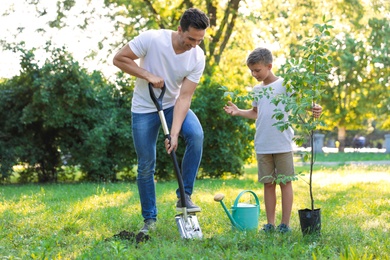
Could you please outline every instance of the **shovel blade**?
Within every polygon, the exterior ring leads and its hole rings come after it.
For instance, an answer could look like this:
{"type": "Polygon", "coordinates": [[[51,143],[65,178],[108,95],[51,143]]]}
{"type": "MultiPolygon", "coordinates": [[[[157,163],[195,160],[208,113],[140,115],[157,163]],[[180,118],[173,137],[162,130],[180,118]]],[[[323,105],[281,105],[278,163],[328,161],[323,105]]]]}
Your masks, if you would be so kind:
{"type": "Polygon", "coordinates": [[[186,220],[182,213],[180,214],[175,216],[175,218],[181,238],[186,239],[200,239],[203,237],[202,233],[197,217],[194,215],[188,215],[186,220]]]}

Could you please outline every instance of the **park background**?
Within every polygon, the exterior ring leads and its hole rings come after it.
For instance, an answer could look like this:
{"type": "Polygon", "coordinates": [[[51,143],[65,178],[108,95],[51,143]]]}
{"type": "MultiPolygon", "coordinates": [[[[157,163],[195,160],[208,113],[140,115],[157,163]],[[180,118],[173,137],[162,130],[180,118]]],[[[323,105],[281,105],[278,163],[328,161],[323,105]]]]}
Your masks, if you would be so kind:
{"type": "MultiPolygon", "coordinates": [[[[389,100],[390,59],[389,52],[390,26],[390,2],[386,0],[343,0],[313,1],[285,0],[245,1],[113,1],[29,1],[18,0],[2,3],[1,9],[0,150],[1,185],[0,259],[154,259],[158,258],[211,259],[292,259],[387,259],[390,251],[389,234],[390,161],[385,136],[390,133],[389,100]],[[316,205],[323,209],[322,236],[313,238],[302,236],[296,216],[292,216],[292,234],[287,237],[277,235],[269,237],[261,233],[234,233],[223,210],[211,199],[216,192],[226,193],[226,204],[230,206],[238,192],[245,189],[254,190],[262,202],[262,190],[257,181],[253,147],[254,122],[224,115],[222,108],[228,99],[219,87],[226,86],[229,90],[247,93],[255,83],[245,64],[246,57],[255,47],[264,46],[270,48],[276,58],[274,72],[278,75],[287,60],[300,57],[299,45],[317,34],[314,24],[322,24],[330,19],[330,36],[332,45],[327,56],[333,67],[320,103],[324,109],[322,119],[325,125],[315,131],[323,136],[324,149],[316,154],[314,180],[316,205]],[[205,148],[195,198],[204,211],[198,216],[206,239],[188,242],[179,239],[173,219],[176,183],[170,161],[160,140],[156,173],[156,185],[159,196],[159,227],[150,242],[138,246],[128,241],[104,241],[121,230],[138,228],[141,221],[135,181],[136,160],[132,144],[129,111],[134,79],[119,72],[111,63],[116,51],[142,30],[163,28],[176,30],[181,13],[189,7],[199,7],[211,17],[211,26],[201,47],[205,50],[207,64],[204,75],[193,99],[192,108],[203,124],[205,135],[205,148]],[[354,136],[365,136],[365,147],[353,148],[354,136]]],[[[293,212],[309,204],[307,184],[300,179],[294,184],[296,196],[293,212]]],[[[311,146],[309,141],[296,149],[296,171],[307,181],[308,163],[302,160],[300,151],[309,151],[311,146]]],[[[265,222],[264,208],[261,204],[260,222],[265,222]]],[[[238,105],[250,107],[250,103],[243,102],[238,105]]]]}
{"type": "MultiPolygon", "coordinates": [[[[219,177],[225,174],[242,174],[246,163],[253,161],[254,122],[226,116],[221,109],[226,101],[220,87],[225,86],[230,90],[245,93],[256,84],[244,63],[248,53],[256,47],[263,46],[270,48],[276,58],[274,72],[280,74],[283,63],[290,59],[300,57],[299,47],[307,39],[316,35],[314,24],[331,20],[330,36],[332,43],[327,55],[332,66],[329,79],[318,102],[323,106],[323,127],[316,129],[317,133],[324,134],[323,145],[345,153],[345,148],[352,147],[354,137],[365,136],[365,146],[385,151],[385,135],[390,133],[389,100],[390,59],[389,54],[390,11],[389,2],[384,0],[312,1],[305,3],[298,1],[174,1],[168,5],[162,1],[23,1],[19,0],[2,6],[2,18],[6,25],[2,27],[2,53],[9,59],[2,59],[3,67],[9,63],[8,74],[1,79],[1,114],[0,153],[2,181],[9,180],[17,165],[22,166],[19,181],[53,182],[70,174],[69,168],[75,167],[81,170],[84,180],[117,180],[120,173],[123,179],[134,180],[135,153],[132,144],[130,128],[130,102],[135,79],[113,69],[112,56],[133,37],[143,30],[165,28],[176,30],[182,10],[194,6],[203,9],[210,17],[211,25],[201,46],[205,50],[207,63],[204,75],[193,100],[192,107],[204,127],[205,145],[200,177],[219,177]],[[15,61],[18,65],[15,73],[15,61]]],[[[172,176],[171,164],[167,156],[158,156],[157,178],[168,179],[172,176]]],[[[241,106],[250,107],[250,102],[237,102],[241,106]]],[[[303,134],[297,128],[296,135],[303,134]]],[[[304,147],[310,146],[309,139],[304,147]]]]}

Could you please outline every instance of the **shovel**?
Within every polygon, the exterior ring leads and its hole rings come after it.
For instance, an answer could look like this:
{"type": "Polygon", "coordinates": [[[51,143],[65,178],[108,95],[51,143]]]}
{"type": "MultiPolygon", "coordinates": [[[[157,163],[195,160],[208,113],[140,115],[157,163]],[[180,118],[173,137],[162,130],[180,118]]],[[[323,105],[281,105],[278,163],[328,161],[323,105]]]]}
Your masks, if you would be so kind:
{"type": "MultiPolygon", "coordinates": [[[[176,155],[174,150],[170,154],[172,159],[177,180],[178,180],[179,189],[182,208],[182,213],[175,216],[175,218],[181,238],[189,239],[198,238],[202,238],[202,232],[197,218],[194,213],[188,214],[186,205],[185,196],[184,186],[180,169],[177,160],[176,155]]],[[[159,97],[157,98],[154,92],[153,87],[151,83],[148,84],[150,96],[154,103],[157,109],[160,119],[165,137],[170,141],[171,140],[169,132],[164,113],[162,107],[162,102],[166,89],[165,82],[159,97]]]]}

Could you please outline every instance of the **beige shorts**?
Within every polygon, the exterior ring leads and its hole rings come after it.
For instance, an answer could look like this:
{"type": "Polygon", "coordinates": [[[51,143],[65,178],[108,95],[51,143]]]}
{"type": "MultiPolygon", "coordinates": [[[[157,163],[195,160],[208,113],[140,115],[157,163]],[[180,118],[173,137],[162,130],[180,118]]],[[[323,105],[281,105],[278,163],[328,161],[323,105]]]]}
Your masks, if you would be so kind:
{"type": "Polygon", "coordinates": [[[296,173],[294,171],[293,154],[291,151],[286,153],[270,154],[257,154],[258,170],[258,181],[262,183],[271,183],[275,181],[278,175],[292,176],[296,173]]]}

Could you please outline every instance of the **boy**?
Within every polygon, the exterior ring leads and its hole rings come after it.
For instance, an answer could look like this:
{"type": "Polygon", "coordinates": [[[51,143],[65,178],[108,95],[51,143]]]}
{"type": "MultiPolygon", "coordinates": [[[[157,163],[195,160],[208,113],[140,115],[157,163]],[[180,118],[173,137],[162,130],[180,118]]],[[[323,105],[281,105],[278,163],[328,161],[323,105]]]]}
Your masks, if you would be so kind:
{"type": "MultiPolygon", "coordinates": [[[[284,105],[280,103],[276,106],[270,102],[275,95],[286,94],[286,89],[283,85],[283,79],[276,76],[271,72],[273,59],[271,52],[265,48],[257,48],[248,56],[247,65],[251,72],[252,76],[262,83],[255,86],[252,90],[256,93],[264,91],[271,96],[265,95],[252,102],[252,109],[245,110],[239,109],[236,105],[229,101],[224,108],[225,112],[233,116],[240,116],[250,119],[256,119],[255,149],[257,157],[258,167],[258,181],[264,184],[264,195],[266,215],[268,223],[264,225],[262,230],[268,232],[276,230],[282,233],[291,232],[289,225],[293,201],[293,190],[291,181],[285,183],[280,183],[282,207],[282,217],[281,222],[275,229],[276,190],[276,184],[274,181],[280,173],[286,176],[294,176],[294,171],[292,145],[292,141],[294,134],[293,129],[289,128],[282,132],[272,125],[278,121],[272,117],[276,108],[278,108],[285,112],[284,105]]],[[[316,104],[312,109],[313,114],[317,119],[321,114],[322,108],[316,104]]],[[[285,118],[288,118],[286,113],[285,118]]]]}

